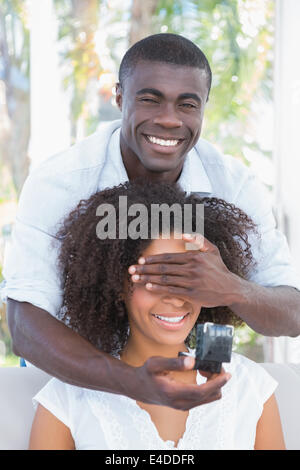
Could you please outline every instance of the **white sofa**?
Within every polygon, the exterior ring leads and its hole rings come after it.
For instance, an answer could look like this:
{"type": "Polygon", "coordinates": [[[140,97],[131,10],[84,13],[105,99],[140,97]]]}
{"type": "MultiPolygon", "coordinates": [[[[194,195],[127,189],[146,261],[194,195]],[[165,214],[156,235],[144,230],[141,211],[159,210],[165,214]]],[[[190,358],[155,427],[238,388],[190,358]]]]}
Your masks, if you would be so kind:
{"type": "MultiPolygon", "coordinates": [[[[2,367],[0,370],[0,450],[20,450],[27,449],[32,421],[34,414],[31,399],[35,394],[51,377],[44,372],[34,367],[16,367],[6,368],[2,367]]],[[[265,368],[279,383],[276,393],[285,436],[286,446],[288,450],[300,450],[300,364],[262,364],[265,368]]]]}

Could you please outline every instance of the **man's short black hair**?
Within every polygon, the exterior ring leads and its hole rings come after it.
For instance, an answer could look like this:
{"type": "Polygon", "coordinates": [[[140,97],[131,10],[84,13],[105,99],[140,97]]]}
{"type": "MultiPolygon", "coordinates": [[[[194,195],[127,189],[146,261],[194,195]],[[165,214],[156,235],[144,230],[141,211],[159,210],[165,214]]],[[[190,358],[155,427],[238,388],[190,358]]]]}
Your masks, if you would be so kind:
{"type": "Polygon", "coordinates": [[[208,95],[211,87],[212,73],[207,58],[198,46],[186,38],[180,35],[168,33],[162,33],[149,36],[135,43],[125,54],[121,62],[119,72],[119,82],[122,88],[131,71],[139,61],[147,61],[160,62],[184,66],[196,67],[205,71],[207,75],[208,95]]]}

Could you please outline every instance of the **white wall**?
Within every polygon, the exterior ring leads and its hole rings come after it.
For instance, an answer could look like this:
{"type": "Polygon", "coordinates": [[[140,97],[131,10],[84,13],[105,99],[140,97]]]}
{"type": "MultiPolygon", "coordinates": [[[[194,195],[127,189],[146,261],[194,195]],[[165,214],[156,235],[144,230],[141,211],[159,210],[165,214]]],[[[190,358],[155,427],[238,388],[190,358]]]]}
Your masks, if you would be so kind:
{"type": "Polygon", "coordinates": [[[64,68],[59,61],[57,38],[57,22],[53,10],[53,0],[29,0],[30,22],[30,63],[31,91],[31,135],[29,152],[32,164],[31,168],[41,160],[70,146],[69,103],[69,99],[62,87],[64,68]]]}
{"type": "MultiPolygon", "coordinates": [[[[299,51],[300,39],[300,0],[276,0],[275,59],[274,88],[275,92],[274,96],[275,128],[274,157],[276,169],[275,194],[274,203],[280,226],[287,236],[294,264],[300,273],[300,137],[300,55],[299,51]]],[[[294,339],[279,338],[274,340],[274,362],[300,362],[300,338],[294,339]]]]}

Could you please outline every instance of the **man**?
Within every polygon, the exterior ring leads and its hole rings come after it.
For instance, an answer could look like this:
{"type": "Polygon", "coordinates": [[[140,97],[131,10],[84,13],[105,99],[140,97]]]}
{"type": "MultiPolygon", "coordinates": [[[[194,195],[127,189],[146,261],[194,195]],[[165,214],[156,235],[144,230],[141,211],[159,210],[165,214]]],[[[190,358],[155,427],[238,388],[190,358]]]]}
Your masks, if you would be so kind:
{"type": "Polygon", "coordinates": [[[228,305],[253,328],[262,334],[296,336],[300,334],[300,282],[289,263],[289,254],[285,239],[276,229],[272,212],[262,188],[244,166],[235,159],[221,156],[209,143],[199,138],[206,104],[211,86],[211,71],[205,56],[193,43],[178,35],[158,34],[147,38],[137,43],[126,53],[121,64],[116,99],[122,114],[122,121],[102,124],[98,132],[66,151],[49,159],[30,174],[23,188],[13,235],[12,248],[5,261],[4,274],[6,281],[2,294],[3,299],[7,299],[7,317],[13,341],[14,352],[52,375],[72,384],[126,395],[140,401],[165,405],[180,409],[187,409],[219,398],[221,389],[229,377],[225,373],[211,379],[201,387],[191,387],[171,380],[167,371],[192,368],[193,362],[186,358],[153,358],[140,368],[132,368],[96,349],[84,339],[55,318],[61,306],[62,290],[56,265],[58,242],[55,237],[59,222],[81,199],[85,199],[98,190],[143,176],[154,181],[176,181],[188,192],[196,192],[202,195],[220,197],[240,207],[257,223],[261,238],[260,243],[253,240],[252,249],[257,261],[257,268],[251,275],[251,281],[245,281],[229,272],[225,267],[216,248],[206,241],[201,250],[179,255],[153,257],[128,268],[135,282],[139,282],[174,299],[179,298],[184,287],[206,307],[228,305]],[[181,286],[173,285],[174,273],[182,277],[181,286]]]}

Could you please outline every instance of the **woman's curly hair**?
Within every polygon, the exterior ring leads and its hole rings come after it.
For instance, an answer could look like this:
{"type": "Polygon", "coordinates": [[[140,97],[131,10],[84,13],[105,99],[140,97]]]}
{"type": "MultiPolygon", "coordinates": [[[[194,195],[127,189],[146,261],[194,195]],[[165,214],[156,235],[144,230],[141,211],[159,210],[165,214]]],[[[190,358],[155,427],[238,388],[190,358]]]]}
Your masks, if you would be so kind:
{"type": "MultiPolygon", "coordinates": [[[[56,235],[61,242],[58,260],[58,266],[64,291],[62,306],[59,316],[69,326],[101,350],[112,354],[123,349],[128,337],[129,325],[127,313],[123,297],[124,282],[127,277],[131,291],[133,287],[128,270],[129,265],[136,264],[141,254],[152,242],[150,233],[152,204],[166,204],[170,207],[174,204],[179,204],[184,212],[184,204],[193,205],[192,224],[194,233],[196,228],[195,204],[204,204],[204,236],[218,248],[224,263],[231,272],[245,279],[255,263],[252,256],[248,235],[250,231],[256,232],[254,223],[242,210],[220,199],[188,195],[175,183],[156,183],[137,180],[95,193],[87,200],[81,200],[76,207],[63,221],[56,235]],[[133,204],[142,204],[147,208],[149,233],[149,239],[133,239],[129,237],[123,239],[118,237],[119,209],[119,196],[127,196],[127,207],[133,204]],[[98,239],[96,227],[100,220],[96,209],[103,204],[109,204],[115,207],[116,221],[116,238],[98,239]]],[[[227,306],[211,308],[202,308],[197,323],[209,321],[222,324],[232,324],[239,327],[243,322],[227,306]]],[[[135,219],[136,217],[128,216],[128,224],[135,219]]],[[[171,230],[173,221],[170,217],[171,230]]],[[[160,219],[160,233],[162,228],[160,219]]]]}

